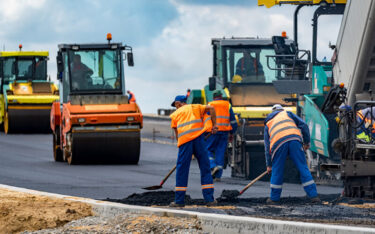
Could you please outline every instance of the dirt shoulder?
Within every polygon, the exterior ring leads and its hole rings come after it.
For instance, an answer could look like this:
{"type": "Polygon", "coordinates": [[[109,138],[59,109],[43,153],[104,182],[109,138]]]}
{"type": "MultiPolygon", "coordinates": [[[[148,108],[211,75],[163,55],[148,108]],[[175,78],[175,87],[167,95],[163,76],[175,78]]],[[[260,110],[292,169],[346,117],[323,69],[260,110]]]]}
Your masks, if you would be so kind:
{"type": "Polygon", "coordinates": [[[30,231],[56,227],[61,226],[73,220],[74,220],[93,215],[92,208],[90,205],[84,203],[43,196],[13,191],[5,189],[0,189],[0,233],[18,233],[26,230],[30,231]]]}

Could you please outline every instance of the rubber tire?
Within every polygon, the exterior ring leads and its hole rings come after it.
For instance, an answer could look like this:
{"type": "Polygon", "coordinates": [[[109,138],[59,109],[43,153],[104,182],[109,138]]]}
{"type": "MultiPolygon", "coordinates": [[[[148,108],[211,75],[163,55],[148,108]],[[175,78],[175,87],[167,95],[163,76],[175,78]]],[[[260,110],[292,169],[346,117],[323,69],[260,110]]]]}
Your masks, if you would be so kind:
{"type": "MultiPolygon", "coordinates": [[[[53,133],[53,152],[54,160],[57,162],[62,162],[64,161],[63,156],[63,152],[60,147],[59,145],[58,147],[59,138],[57,134],[55,133],[53,133]]],[[[59,134],[59,129],[57,127],[56,132],[58,132],[59,134]]]]}
{"type": "Polygon", "coordinates": [[[66,155],[67,153],[66,160],[69,165],[77,165],[78,163],[77,159],[75,158],[77,157],[74,157],[73,153],[69,154],[68,152],[65,152],[66,155]]]}

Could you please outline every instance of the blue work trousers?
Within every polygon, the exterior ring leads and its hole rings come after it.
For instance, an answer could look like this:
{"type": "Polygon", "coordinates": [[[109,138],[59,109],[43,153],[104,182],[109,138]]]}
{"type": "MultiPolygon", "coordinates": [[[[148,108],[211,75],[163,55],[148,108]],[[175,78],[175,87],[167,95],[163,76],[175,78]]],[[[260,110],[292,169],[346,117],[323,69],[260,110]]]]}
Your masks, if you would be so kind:
{"type": "Polygon", "coordinates": [[[224,162],[225,153],[227,148],[228,140],[228,135],[229,135],[228,131],[220,131],[215,134],[211,135],[206,141],[208,152],[210,163],[210,168],[212,169],[216,167],[216,165],[219,169],[215,174],[215,178],[220,178],[222,177],[224,162]]]}
{"type": "Polygon", "coordinates": [[[285,143],[277,150],[273,159],[272,164],[272,168],[271,183],[270,185],[271,189],[271,193],[270,198],[274,201],[279,201],[281,196],[283,180],[284,168],[285,162],[288,155],[289,155],[299,171],[302,185],[306,193],[310,198],[318,196],[317,192],[316,185],[312,177],[307,165],[305,155],[300,141],[294,140],[285,143]]]}
{"type": "Polygon", "coordinates": [[[176,182],[175,203],[180,204],[184,204],[185,193],[186,193],[188,183],[188,179],[190,164],[193,153],[197,160],[200,168],[202,190],[203,196],[206,202],[210,202],[214,201],[214,191],[213,180],[210,171],[210,164],[208,158],[208,154],[207,150],[205,146],[204,136],[202,135],[197,138],[180,146],[179,149],[177,161],[176,176],[176,182]]]}

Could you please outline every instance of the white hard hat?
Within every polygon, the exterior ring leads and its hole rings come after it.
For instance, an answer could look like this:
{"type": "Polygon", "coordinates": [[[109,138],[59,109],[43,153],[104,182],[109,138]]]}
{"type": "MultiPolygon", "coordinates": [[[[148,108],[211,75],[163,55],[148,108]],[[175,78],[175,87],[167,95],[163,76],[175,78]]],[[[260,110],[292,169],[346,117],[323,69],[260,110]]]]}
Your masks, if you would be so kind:
{"type": "Polygon", "coordinates": [[[284,108],[279,104],[275,104],[274,106],[273,104],[272,111],[280,110],[284,110],[284,108]]]}

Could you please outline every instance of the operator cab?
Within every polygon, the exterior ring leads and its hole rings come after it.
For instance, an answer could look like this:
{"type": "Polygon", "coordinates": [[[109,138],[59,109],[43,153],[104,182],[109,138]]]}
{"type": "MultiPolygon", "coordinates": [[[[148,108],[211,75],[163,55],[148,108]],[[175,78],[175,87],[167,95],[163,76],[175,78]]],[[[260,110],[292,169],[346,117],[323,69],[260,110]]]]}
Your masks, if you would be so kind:
{"type": "Polygon", "coordinates": [[[37,52],[33,55],[34,52],[0,52],[0,81],[1,89],[0,93],[6,92],[7,87],[10,83],[19,82],[43,82],[47,81],[47,68],[48,52],[37,52]]]}
{"type": "MultiPolygon", "coordinates": [[[[282,72],[278,67],[277,60],[272,58],[277,57],[275,44],[271,39],[257,38],[217,38],[212,40],[214,56],[214,64],[213,75],[210,79],[210,90],[228,88],[231,98],[232,106],[271,106],[275,103],[280,103],[286,106],[291,106],[294,104],[290,101],[291,95],[296,92],[279,92],[275,87],[275,82],[282,81],[290,78],[288,73],[282,72]]],[[[285,38],[284,43],[284,47],[291,49],[293,41],[285,38]]]]}
{"type": "Polygon", "coordinates": [[[59,45],[59,51],[57,56],[58,72],[58,78],[63,83],[61,100],[65,103],[79,97],[98,95],[125,96],[125,90],[123,69],[124,51],[128,50],[127,56],[128,58],[128,65],[133,66],[132,47],[122,45],[122,43],[109,43],[107,44],[63,44],[59,45]]]}

